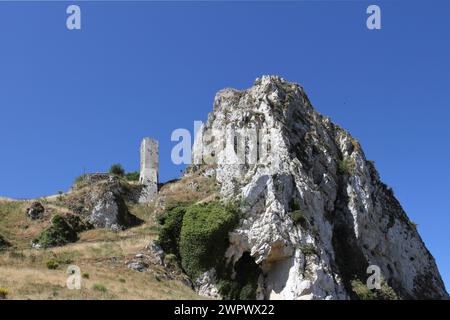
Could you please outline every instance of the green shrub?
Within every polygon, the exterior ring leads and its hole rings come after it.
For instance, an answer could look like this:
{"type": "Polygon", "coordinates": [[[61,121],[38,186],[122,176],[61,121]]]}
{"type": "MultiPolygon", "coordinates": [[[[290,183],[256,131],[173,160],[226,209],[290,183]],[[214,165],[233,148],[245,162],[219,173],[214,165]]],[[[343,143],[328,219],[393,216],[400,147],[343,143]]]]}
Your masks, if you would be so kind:
{"type": "Polygon", "coordinates": [[[219,292],[224,299],[227,300],[237,299],[240,295],[241,289],[238,282],[230,279],[222,279],[218,281],[218,285],[217,285],[219,292]]]}
{"type": "Polygon", "coordinates": [[[8,289],[6,288],[4,288],[0,287],[0,300],[8,299],[7,298],[7,297],[9,293],[8,289]]]}
{"type": "Polygon", "coordinates": [[[10,247],[10,243],[5,239],[4,239],[2,235],[0,235],[0,251],[5,249],[9,247],[10,247]]]}
{"type": "Polygon", "coordinates": [[[92,289],[96,291],[98,291],[102,293],[106,293],[107,292],[107,288],[102,284],[95,283],[97,284],[93,284],[92,289]]]}
{"type": "Polygon", "coordinates": [[[50,259],[46,261],[46,265],[48,269],[53,270],[55,270],[59,268],[59,262],[54,259],[50,259]]]}
{"type": "Polygon", "coordinates": [[[71,242],[74,242],[78,239],[77,234],[74,229],[63,216],[59,215],[55,215],[51,221],[51,225],[40,234],[33,242],[45,248],[64,245],[71,242]]]}
{"type": "Polygon", "coordinates": [[[316,249],[313,244],[306,244],[301,246],[300,245],[300,249],[305,256],[312,255],[317,255],[317,253],[316,249]]]}
{"type": "Polygon", "coordinates": [[[174,269],[178,269],[179,267],[178,263],[178,259],[176,255],[174,254],[166,254],[164,258],[164,263],[166,267],[174,269]]]}
{"type": "Polygon", "coordinates": [[[410,220],[408,222],[411,228],[415,230],[416,232],[418,227],[418,226],[419,225],[414,222],[410,220]]]}
{"type": "Polygon", "coordinates": [[[338,168],[338,172],[341,174],[352,175],[353,172],[355,168],[355,163],[353,159],[349,157],[337,161],[338,168]]]}
{"type": "Polygon", "coordinates": [[[240,291],[239,298],[239,300],[254,300],[256,299],[256,295],[257,283],[253,284],[252,283],[248,283],[242,287],[240,291]]]}
{"type": "Polygon", "coordinates": [[[294,223],[295,224],[299,224],[304,227],[306,227],[307,223],[307,220],[304,214],[301,210],[296,210],[292,212],[291,211],[290,215],[294,223]]]}
{"type": "Polygon", "coordinates": [[[300,202],[298,198],[291,198],[290,203],[289,201],[290,211],[292,211],[300,210],[300,202]]]}
{"type": "Polygon", "coordinates": [[[173,254],[179,257],[179,249],[180,235],[183,222],[183,218],[186,211],[186,207],[182,206],[177,207],[173,206],[168,209],[164,215],[159,218],[159,222],[161,226],[158,239],[158,243],[165,252],[169,254],[173,254]]]}
{"type": "Polygon", "coordinates": [[[125,179],[129,181],[139,181],[140,177],[140,173],[136,171],[137,172],[130,172],[125,174],[125,179]]]}
{"type": "Polygon", "coordinates": [[[113,164],[109,170],[109,173],[112,174],[122,177],[125,175],[125,171],[122,166],[121,164],[113,164]]]}
{"type": "Polygon", "coordinates": [[[360,280],[356,279],[351,281],[352,290],[356,295],[358,299],[363,300],[398,300],[399,298],[395,292],[387,283],[383,278],[381,282],[381,287],[379,290],[375,289],[369,289],[366,284],[363,284],[360,280]]]}
{"type": "Polygon", "coordinates": [[[234,208],[230,206],[225,206],[218,202],[213,202],[206,204],[197,204],[187,207],[184,216],[180,235],[179,248],[182,268],[193,279],[197,278],[201,273],[221,264],[224,257],[225,251],[229,245],[228,234],[236,225],[239,219],[238,211],[234,208]]]}
{"type": "Polygon", "coordinates": [[[381,282],[381,288],[377,292],[378,299],[385,300],[400,300],[400,298],[395,292],[388,284],[384,279],[381,282]]]}

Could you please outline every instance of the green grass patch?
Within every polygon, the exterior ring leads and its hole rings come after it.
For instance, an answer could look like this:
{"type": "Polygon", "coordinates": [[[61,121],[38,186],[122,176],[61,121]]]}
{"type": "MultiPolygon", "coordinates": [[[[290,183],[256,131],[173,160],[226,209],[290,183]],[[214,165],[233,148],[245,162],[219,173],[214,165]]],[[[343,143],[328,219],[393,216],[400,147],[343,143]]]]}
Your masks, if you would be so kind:
{"type": "Polygon", "coordinates": [[[102,292],[100,293],[105,293],[107,292],[107,288],[103,284],[95,283],[94,285],[93,283],[92,289],[95,291],[102,292]]]}

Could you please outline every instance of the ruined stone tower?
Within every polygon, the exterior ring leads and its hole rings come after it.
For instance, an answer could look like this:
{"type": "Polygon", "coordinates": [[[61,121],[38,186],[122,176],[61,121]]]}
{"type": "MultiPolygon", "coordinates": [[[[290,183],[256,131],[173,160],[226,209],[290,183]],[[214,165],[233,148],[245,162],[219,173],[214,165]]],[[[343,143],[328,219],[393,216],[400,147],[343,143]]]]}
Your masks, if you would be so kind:
{"type": "Polygon", "coordinates": [[[139,202],[142,203],[146,203],[154,199],[157,193],[158,183],[158,141],[150,138],[144,138],[141,143],[140,156],[141,165],[140,166],[140,183],[144,185],[145,187],[142,192],[139,202]]]}

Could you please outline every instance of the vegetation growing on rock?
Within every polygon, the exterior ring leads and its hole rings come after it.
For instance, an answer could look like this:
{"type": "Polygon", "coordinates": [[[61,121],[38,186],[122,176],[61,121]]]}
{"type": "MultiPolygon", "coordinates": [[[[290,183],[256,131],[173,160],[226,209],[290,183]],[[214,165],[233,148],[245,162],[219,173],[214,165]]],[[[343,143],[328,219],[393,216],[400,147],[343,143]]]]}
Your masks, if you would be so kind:
{"type": "Polygon", "coordinates": [[[399,298],[395,292],[387,283],[384,279],[381,282],[381,287],[379,290],[375,289],[370,289],[358,279],[356,279],[351,282],[352,290],[356,295],[358,299],[363,300],[398,300],[399,298]]]}
{"type": "Polygon", "coordinates": [[[163,248],[166,254],[173,254],[179,258],[179,246],[181,230],[183,222],[183,218],[186,212],[186,207],[182,206],[178,206],[174,205],[167,210],[165,215],[161,216],[159,222],[161,225],[158,241],[159,245],[163,248]]]}
{"type": "Polygon", "coordinates": [[[306,244],[301,246],[300,245],[300,249],[305,256],[314,255],[318,254],[317,253],[316,249],[313,244],[306,244]]]}
{"type": "Polygon", "coordinates": [[[219,277],[218,288],[221,295],[224,299],[241,300],[252,300],[256,299],[256,293],[258,286],[258,279],[261,273],[261,270],[249,253],[245,252],[242,256],[231,269],[222,270],[219,267],[219,277]]]}
{"type": "Polygon", "coordinates": [[[193,279],[197,278],[201,273],[219,265],[223,262],[225,251],[228,246],[228,234],[237,224],[239,217],[237,209],[229,205],[224,205],[218,202],[212,202],[204,204],[196,204],[188,206],[172,206],[160,220],[161,226],[158,241],[162,248],[168,253],[173,254],[180,259],[183,270],[193,279]]]}
{"type": "Polygon", "coordinates": [[[247,251],[235,264],[227,264],[225,260],[225,252],[229,245],[228,233],[235,228],[240,216],[237,208],[232,205],[225,205],[216,201],[210,203],[187,205],[180,204],[169,206],[165,213],[159,220],[161,225],[159,233],[158,243],[172,259],[176,258],[181,264],[183,271],[192,279],[196,279],[204,272],[213,268],[216,272],[218,289],[222,297],[226,299],[255,299],[258,280],[261,270],[247,251]]]}
{"type": "Polygon", "coordinates": [[[353,172],[355,168],[355,163],[353,159],[349,157],[347,157],[345,158],[337,161],[338,168],[338,172],[341,174],[352,175],[353,172]]]}
{"type": "Polygon", "coordinates": [[[187,208],[183,220],[183,224],[181,230],[179,247],[182,267],[190,277],[195,278],[203,272],[208,270],[218,265],[223,262],[225,252],[229,244],[228,234],[236,225],[239,218],[238,212],[233,206],[225,206],[218,202],[212,202],[207,204],[196,204],[187,208]]]}
{"type": "Polygon", "coordinates": [[[290,215],[292,219],[295,224],[299,224],[304,227],[307,225],[307,220],[302,210],[296,210],[292,212],[291,211],[290,215]]]}

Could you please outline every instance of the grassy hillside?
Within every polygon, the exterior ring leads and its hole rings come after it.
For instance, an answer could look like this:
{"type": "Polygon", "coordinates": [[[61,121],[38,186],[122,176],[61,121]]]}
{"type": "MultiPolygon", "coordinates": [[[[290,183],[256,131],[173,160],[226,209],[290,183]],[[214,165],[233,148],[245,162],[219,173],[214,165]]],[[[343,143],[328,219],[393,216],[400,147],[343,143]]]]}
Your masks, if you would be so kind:
{"type": "Polygon", "coordinates": [[[9,299],[197,299],[202,298],[180,281],[167,279],[161,266],[153,265],[145,272],[138,272],[127,268],[126,262],[144,249],[152,239],[156,238],[158,230],[156,216],[169,201],[195,202],[214,197],[212,179],[201,176],[196,176],[183,179],[163,186],[157,200],[148,205],[129,205],[130,212],[144,221],[142,225],[118,232],[102,229],[85,231],[79,234],[79,240],[75,243],[49,249],[31,249],[31,242],[43,230],[49,226],[52,216],[71,212],[58,197],[38,199],[46,208],[45,216],[40,220],[30,220],[26,214],[26,209],[33,201],[15,201],[7,199],[0,199],[0,233],[12,246],[0,251],[0,290],[9,299]],[[69,290],[66,286],[67,276],[66,272],[69,265],[77,265],[83,274],[81,290],[69,290]]]}

